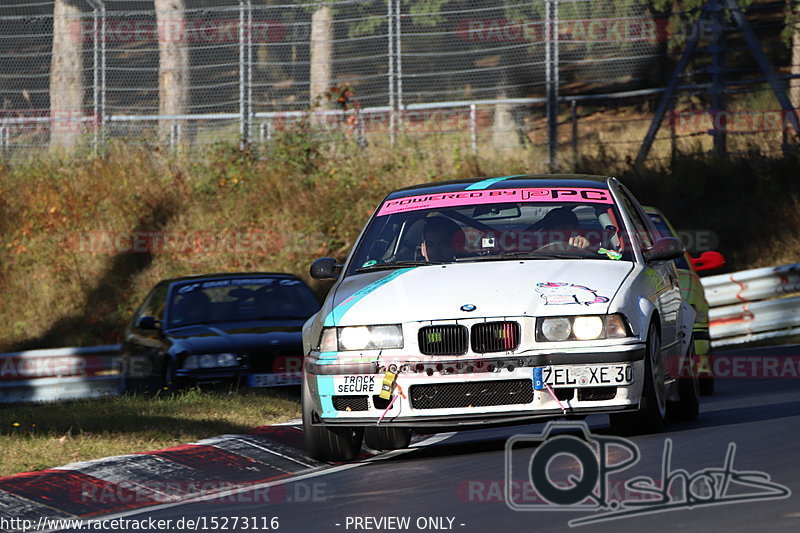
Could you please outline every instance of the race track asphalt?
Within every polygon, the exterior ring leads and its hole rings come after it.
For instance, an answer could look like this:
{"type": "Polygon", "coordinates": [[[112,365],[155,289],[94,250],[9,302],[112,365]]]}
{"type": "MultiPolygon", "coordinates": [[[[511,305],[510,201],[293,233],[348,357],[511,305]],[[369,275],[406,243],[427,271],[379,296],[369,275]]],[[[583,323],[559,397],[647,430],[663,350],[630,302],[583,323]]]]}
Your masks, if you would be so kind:
{"type": "MultiPolygon", "coordinates": [[[[268,486],[262,485],[208,500],[164,505],[103,517],[110,531],[143,531],[161,519],[160,531],[200,531],[205,530],[311,532],[378,531],[548,532],[565,531],[634,531],[651,533],[678,530],[711,532],[798,531],[800,527],[800,380],[794,373],[800,360],[800,345],[727,350],[719,354],[729,373],[749,376],[717,378],[715,395],[702,398],[700,418],[692,422],[672,423],[661,433],[634,437],[618,445],[609,445],[602,458],[581,468],[575,456],[554,453],[545,473],[555,483],[568,479],[581,480],[596,467],[618,465],[638,449],[639,461],[602,479],[589,490],[598,495],[602,483],[607,489],[605,496],[582,501],[593,509],[558,508],[537,495],[528,477],[532,457],[541,444],[520,442],[506,453],[507,439],[518,434],[536,437],[545,424],[468,431],[439,436],[413,450],[312,472],[268,486]],[[777,362],[777,376],[751,377],[767,360],[777,362]],[[521,510],[512,510],[503,498],[507,464],[511,499],[521,510]],[[672,489],[667,497],[660,493],[664,471],[672,489]],[[625,518],[601,516],[620,511],[634,514],[625,518]],[[624,485],[641,476],[639,490],[624,485]],[[608,519],[579,525],[569,521],[608,519]]],[[[593,443],[610,435],[607,416],[596,415],[586,419],[593,443]]],[[[571,439],[565,435],[580,435],[580,427],[556,429],[560,443],[571,439]]]]}

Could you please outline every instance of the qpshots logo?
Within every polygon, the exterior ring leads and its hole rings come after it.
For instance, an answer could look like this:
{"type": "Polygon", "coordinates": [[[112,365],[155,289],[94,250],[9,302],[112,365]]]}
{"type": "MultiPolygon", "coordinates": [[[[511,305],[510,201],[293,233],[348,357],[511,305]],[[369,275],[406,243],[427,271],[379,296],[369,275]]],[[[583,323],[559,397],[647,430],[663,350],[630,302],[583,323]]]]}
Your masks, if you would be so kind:
{"type": "Polygon", "coordinates": [[[792,495],[789,488],[772,481],[769,474],[753,470],[739,471],[734,466],[736,443],[729,443],[717,466],[706,467],[693,472],[672,463],[672,439],[665,438],[661,462],[660,478],[638,475],[624,479],[621,473],[639,463],[642,455],[637,445],[631,440],[616,436],[591,434],[586,422],[549,422],[539,435],[515,435],[506,441],[505,452],[504,499],[509,508],[516,511],[586,511],[594,514],[568,521],[571,527],[593,523],[668,511],[693,509],[724,504],[788,498],[792,495]],[[532,490],[519,490],[522,485],[532,490]]]}

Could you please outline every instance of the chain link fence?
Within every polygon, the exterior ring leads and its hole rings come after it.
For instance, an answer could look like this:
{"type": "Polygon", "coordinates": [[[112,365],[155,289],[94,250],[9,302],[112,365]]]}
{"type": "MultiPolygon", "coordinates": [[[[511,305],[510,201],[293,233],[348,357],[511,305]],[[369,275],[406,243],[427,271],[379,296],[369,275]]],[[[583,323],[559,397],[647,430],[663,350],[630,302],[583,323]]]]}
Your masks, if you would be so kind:
{"type": "MultiPolygon", "coordinates": [[[[585,144],[630,145],[640,143],[650,119],[647,103],[656,101],[671,75],[678,53],[669,44],[697,27],[691,26],[692,12],[672,14],[672,20],[633,0],[457,0],[433,2],[420,0],[337,0],[332,2],[269,0],[9,0],[0,5],[0,148],[7,149],[86,142],[97,148],[110,139],[124,139],[127,143],[207,144],[221,141],[266,142],[279,130],[311,115],[318,126],[342,128],[363,143],[380,136],[456,134],[476,152],[482,147],[567,145],[576,159],[585,144]],[[619,117],[598,116],[622,105],[644,111],[619,117]]],[[[702,106],[689,98],[654,139],[679,150],[678,137],[695,137],[702,121],[680,120],[680,113],[700,113],[702,106]]],[[[756,27],[777,51],[771,55],[786,63],[787,47],[774,39],[783,24],[781,3],[755,2],[764,24],[756,27]]],[[[695,80],[709,71],[708,61],[697,60],[682,81],[683,95],[707,94],[709,84],[695,80]]],[[[729,54],[744,58],[748,52],[735,39],[729,54]]],[[[750,88],[733,90],[763,90],[751,75],[750,88]]],[[[739,74],[753,67],[738,59],[739,74]]]]}

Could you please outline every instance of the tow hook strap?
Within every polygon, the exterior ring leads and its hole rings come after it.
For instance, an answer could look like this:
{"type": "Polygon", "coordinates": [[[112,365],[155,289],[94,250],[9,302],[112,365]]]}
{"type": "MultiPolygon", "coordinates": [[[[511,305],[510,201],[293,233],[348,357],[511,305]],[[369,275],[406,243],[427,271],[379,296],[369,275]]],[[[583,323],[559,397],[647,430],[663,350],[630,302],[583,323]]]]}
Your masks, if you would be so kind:
{"type": "Polygon", "coordinates": [[[557,397],[549,384],[545,383],[544,385],[551,396],[555,401],[557,403],[563,414],[566,414],[566,409],[557,397]]]}

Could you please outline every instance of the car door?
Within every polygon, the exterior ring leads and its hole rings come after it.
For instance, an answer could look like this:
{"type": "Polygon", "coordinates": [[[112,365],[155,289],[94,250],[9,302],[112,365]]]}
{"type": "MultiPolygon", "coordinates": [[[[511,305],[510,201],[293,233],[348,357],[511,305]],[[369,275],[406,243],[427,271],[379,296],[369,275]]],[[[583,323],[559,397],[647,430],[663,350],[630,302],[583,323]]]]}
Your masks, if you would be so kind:
{"type": "MultiPolygon", "coordinates": [[[[653,297],[659,312],[661,328],[661,335],[662,351],[667,359],[674,357],[680,357],[681,353],[678,335],[680,322],[681,298],[678,274],[673,261],[669,260],[646,261],[646,272],[653,290],[653,297]]],[[[637,240],[643,253],[651,248],[659,236],[658,232],[644,212],[639,204],[626,189],[620,187],[620,197],[627,211],[631,218],[634,234],[632,238],[637,240]]]]}
{"type": "Polygon", "coordinates": [[[164,284],[157,286],[152,290],[134,316],[127,329],[123,345],[124,354],[123,361],[127,368],[123,369],[126,374],[126,378],[133,385],[143,385],[160,376],[161,369],[167,348],[163,337],[161,328],[169,285],[164,284]],[[146,317],[152,317],[155,321],[157,328],[143,327],[142,319],[146,317]]]}

